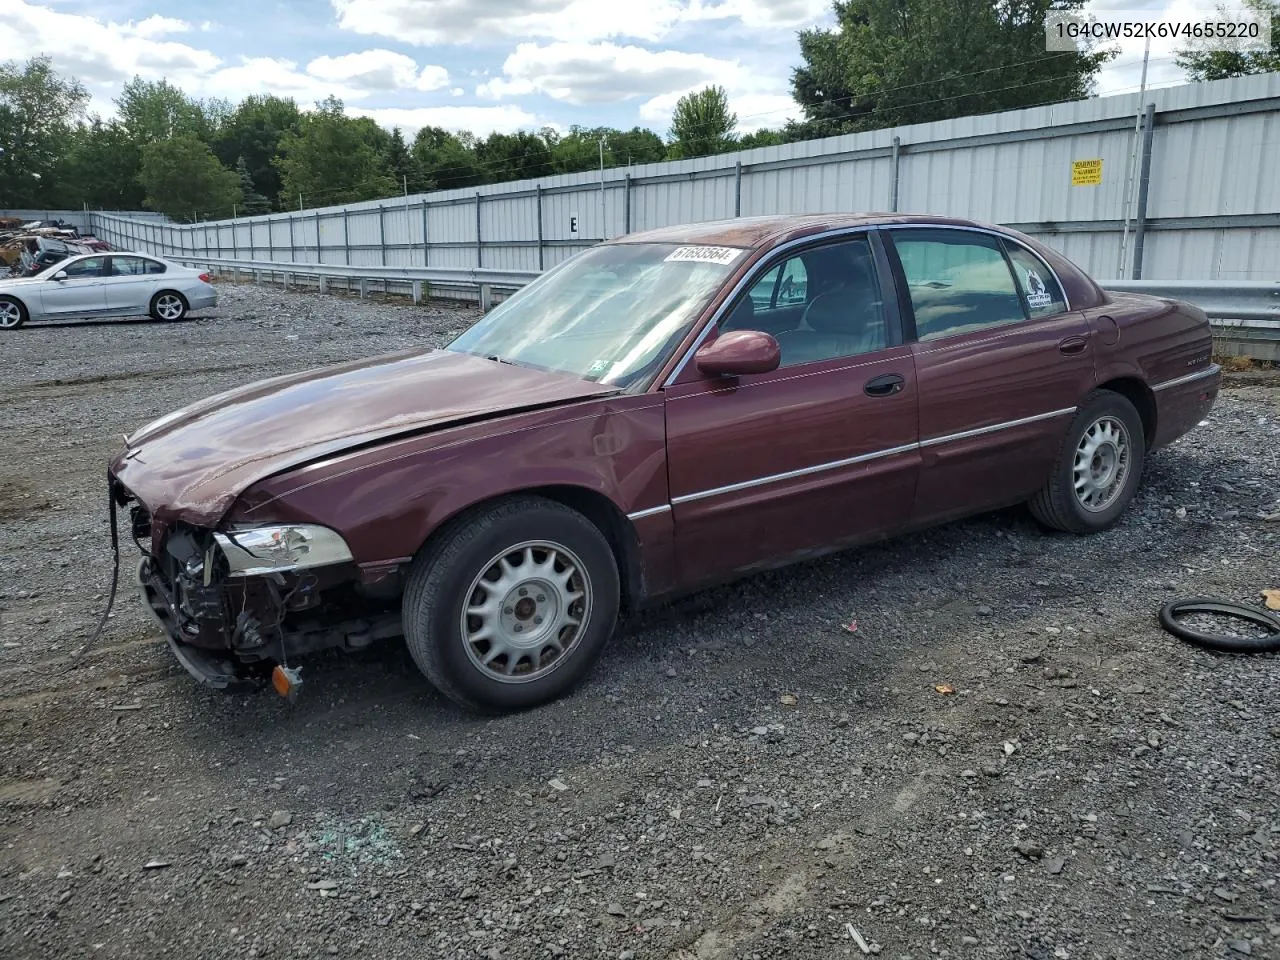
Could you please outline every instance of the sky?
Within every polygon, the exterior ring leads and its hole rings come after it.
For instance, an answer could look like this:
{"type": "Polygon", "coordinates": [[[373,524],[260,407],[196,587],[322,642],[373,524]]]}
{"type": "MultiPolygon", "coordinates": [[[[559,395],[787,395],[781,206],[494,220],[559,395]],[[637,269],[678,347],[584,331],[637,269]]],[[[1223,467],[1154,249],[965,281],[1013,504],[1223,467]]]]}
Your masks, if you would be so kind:
{"type": "MultiPolygon", "coordinates": [[[[781,125],[800,114],[789,94],[790,71],[800,60],[796,31],[833,22],[830,0],[218,0],[0,0],[0,56],[19,59],[48,53],[59,70],[78,76],[92,95],[90,110],[109,117],[121,85],[136,75],[152,80],[165,78],[195,97],[237,100],[255,92],[294,97],[304,107],[332,93],[343,100],[349,112],[412,132],[425,125],[487,133],[572,125],[647,126],[665,135],[674,103],[684,93],[716,82],[726,88],[742,132],[781,125]]],[[[1137,91],[1143,42],[1132,40],[1099,76],[1099,94],[1137,91]]],[[[1149,82],[1158,86],[1180,81],[1170,44],[1153,45],[1149,82]]],[[[1092,0],[1095,6],[1203,11],[1209,4],[1183,0],[1092,0]]]]}

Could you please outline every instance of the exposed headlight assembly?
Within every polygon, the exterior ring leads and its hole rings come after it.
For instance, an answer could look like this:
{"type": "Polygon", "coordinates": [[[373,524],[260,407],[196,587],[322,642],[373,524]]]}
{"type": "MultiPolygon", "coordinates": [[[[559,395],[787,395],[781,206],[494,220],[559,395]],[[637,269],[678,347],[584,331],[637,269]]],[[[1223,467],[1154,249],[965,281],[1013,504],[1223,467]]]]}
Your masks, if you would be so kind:
{"type": "Polygon", "coordinates": [[[234,526],[226,532],[214,532],[214,538],[228,561],[230,577],[240,577],[292,571],[348,562],[353,559],[349,547],[337,532],[319,525],[288,525],[272,524],[259,526],[234,526]]]}

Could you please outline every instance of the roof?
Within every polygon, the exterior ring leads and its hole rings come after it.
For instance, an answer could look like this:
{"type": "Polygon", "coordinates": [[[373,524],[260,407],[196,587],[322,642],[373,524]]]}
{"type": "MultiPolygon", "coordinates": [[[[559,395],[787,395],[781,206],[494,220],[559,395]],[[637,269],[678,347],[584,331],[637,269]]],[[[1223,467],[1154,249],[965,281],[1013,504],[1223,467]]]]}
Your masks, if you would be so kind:
{"type": "Polygon", "coordinates": [[[958,218],[876,212],[757,216],[668,226],[627,235],[611,242],[630,243],[652,242],[657,243],[702,244],[754,248],[773,245],[796,237],[848,227],[896,223],[928,223],[996,229],[989,224],[958,218]]]}

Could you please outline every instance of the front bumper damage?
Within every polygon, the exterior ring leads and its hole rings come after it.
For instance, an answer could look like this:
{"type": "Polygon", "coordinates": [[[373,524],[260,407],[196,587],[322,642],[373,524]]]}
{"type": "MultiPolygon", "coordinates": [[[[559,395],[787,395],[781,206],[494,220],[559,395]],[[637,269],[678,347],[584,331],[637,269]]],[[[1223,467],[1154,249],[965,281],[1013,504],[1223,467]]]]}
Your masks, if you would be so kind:
{"type": "Polygon", "coordinates": [[[325,649],[362,650],[377,640],[401,635],[398,574],[385,575],[373,583],[365,583],[340,537],[333,531],[299,546],[297,532],[324,528],[293,527],[210,530],[182,523],[153,521],[151,511],[113,478],[111,494],[117,504],[129,507],[130,531],[141,552],[136,580],[144,605],[161,628],[176,659],[202,685],[232,693],[256,690],[275,678],[277,690],[292,696],[298,684],[297,671],[289,668],[291,659],[325,649]],[[289,681],[281,688],[280,669],[286,670],[289,681]],[[335,554],[334,540],[343,549],[335,554]]]}

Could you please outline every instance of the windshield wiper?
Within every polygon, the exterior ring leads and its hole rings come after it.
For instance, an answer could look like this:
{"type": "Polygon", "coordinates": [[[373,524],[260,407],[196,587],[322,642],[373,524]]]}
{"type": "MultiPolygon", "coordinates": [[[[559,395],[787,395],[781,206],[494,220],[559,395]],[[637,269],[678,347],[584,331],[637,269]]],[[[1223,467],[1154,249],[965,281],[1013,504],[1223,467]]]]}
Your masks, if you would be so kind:
{"type": "Polygon", "coordinates": [[[495,362],[510,365],[518,365],[511,361],[494,354],[484,356],[484,359],[495,362]]]}

